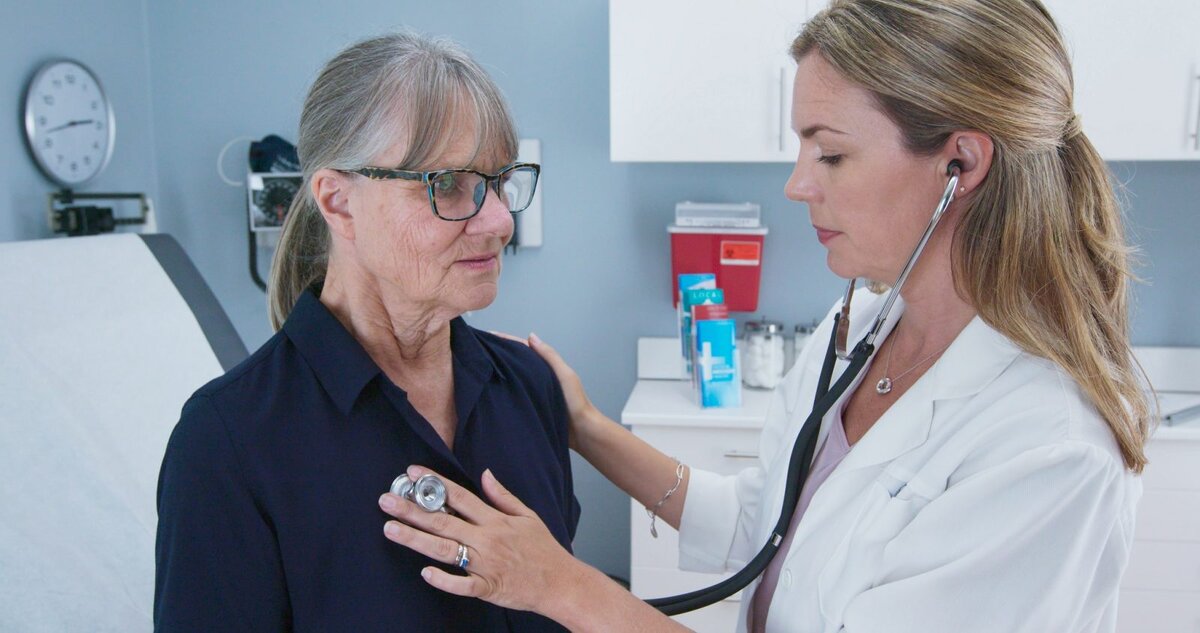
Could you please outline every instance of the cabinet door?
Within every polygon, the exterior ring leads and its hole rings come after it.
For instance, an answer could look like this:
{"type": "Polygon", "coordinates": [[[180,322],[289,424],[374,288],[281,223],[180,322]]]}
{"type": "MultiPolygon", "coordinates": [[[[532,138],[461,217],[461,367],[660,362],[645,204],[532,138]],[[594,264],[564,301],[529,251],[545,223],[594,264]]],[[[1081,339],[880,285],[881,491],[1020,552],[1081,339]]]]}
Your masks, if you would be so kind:
{"type": "MultiPolygon", "coordinates": [[[[790,129],[791,87],[794,69],[786,48],[807,18],[826,6],[828,0],[610,0],[610,84],[611,158],[615,161],[724,162],[794,161],[799,146],[790,129]]],[[[1045,0],[1064,33],[1074,63],[1076,109],[1090,138],[1106,160],[1200,160],[1200,2],[1193,0],[1045,0]]]]}
{"type": "Polygon", "coordinates": [[[788,43],[798,31],[808,10],[805,0],[704,1],[688,0],[610,0],[610,85],[611,159],[615,161],[728,162],[793,161],[798,147],[790,128],[790,99],[794,67],[787,54],[788,43]]]}
{"type": "Polygon", "coordinates": [[[1196,135],[1200,120],[1200,36],[1200,2],[1175,0],[1047,0],[1047,6],[1063,31],[1074,66],[1076,111],[1081,117],[1084,130],[1106,160],[1157,160],[1200,159],[1200,139],[1196,135]]]}

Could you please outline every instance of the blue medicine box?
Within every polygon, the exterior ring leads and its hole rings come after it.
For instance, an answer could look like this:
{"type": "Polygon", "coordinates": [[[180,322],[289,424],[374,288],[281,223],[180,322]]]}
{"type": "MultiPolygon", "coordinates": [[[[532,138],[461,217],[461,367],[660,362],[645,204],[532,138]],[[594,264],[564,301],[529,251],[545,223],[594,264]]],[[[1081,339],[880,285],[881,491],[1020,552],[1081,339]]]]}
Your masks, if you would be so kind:
{"type": "Polygon", "coordinates": [[[701,407],[741,407],[741,384],[739,358],[736,341],[736,322],[730,318],[718,320],[702,320],[695,323],[696,330],[695,353],[693,364],[696,375],[701,407]]]}

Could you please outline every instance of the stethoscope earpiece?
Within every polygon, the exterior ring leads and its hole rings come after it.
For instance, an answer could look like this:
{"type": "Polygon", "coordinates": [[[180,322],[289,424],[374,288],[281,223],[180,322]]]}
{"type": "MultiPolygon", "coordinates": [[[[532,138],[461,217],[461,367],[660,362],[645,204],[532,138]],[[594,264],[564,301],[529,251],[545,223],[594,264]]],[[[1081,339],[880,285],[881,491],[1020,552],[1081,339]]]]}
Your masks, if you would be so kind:
{"type": "Polygon", "coordinates": [[[947,169],[946,176],[954,176],[956,172],[961,173],[963,170],[963,165],[958,159],[954,159],[949,162],[947,169]]]}

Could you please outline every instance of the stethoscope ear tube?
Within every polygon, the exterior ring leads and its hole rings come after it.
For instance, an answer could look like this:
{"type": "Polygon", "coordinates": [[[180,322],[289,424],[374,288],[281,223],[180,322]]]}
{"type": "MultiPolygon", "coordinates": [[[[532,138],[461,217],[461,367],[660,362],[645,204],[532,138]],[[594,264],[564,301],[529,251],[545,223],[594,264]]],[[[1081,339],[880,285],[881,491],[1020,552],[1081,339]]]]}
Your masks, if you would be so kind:
{"type": "Polygon", "coordinates": [[[837,325],[840,315],[835,315],[834,331],[822,370],[814,407],[801,429],[793,446],[789,462],[787,482],[780,516],[769,540],[752,560],[741,570],[725,580],[710,587],[679,595],[646,600],[646,602],[666,615],[676,615],[705,607],[724,599],[743,589],[763,572],[777,552],[783,540],[799,501],[801,489],[808,475],[816,445],[817,436],[824,416],[854,381],[874,350],[874,346],[864,339],[853,350],[848,366],[831,389],[827,389],[834,365],[837,325]]]}

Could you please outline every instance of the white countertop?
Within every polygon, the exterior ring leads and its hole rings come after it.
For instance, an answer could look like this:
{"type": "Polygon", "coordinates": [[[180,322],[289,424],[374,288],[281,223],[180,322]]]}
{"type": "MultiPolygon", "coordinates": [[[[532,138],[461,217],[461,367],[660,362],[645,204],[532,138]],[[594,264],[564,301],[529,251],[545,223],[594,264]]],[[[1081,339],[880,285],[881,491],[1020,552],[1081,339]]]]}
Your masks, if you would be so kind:
{"type": "Polygon", "coordinates": [[[761,428],[764,423],[772,391],[744,388],[742,394],[742,406],[735,408],[703,408],[698,405],[690,381],[676,380],[638,380],[621,413],[621,423],[628,425],[646,425],[737,428],[761,428]]]}
{"type": "MultiPolygon", "coordinates": [[[[1195,412],[1181,419],[1161,422],[1153,437],[1157,439],[1183,439],[1200,441],[1200,412],[1195,412]]],[[[1158,392],[1158,399],[1161,412],[1164,417],[1178,417],[1171,414],[1200,405],[1200,393],[1186,392],[1158,392]]]]}
{"type": "MultiPolygon", "coordinates": [[[[689,380],[638,380],[621,413],[621,423],[628,425],[677,426],[757,429],[763,426],[772,391],[747,388],[743,388],[743,406],[736,408],[702,408],[696,402],[695,395],[689,380]]],[[[1173,424],[1160,423],[1154,434],[1156,440],[1200,440],[1200,413],[1173,424]]],[[[1159,392],[1160,411],[1165,415],[1200,404],[1200,393],[1180,392],[1159,392]]]]}
{"type": "MultiPolygon", "coordinates": [[[[673,338],[651,338],[638,339],[638,380],[626,403],[621,415],[622,424],[724,428],[762,428],[772,391],[743,388],[743,406],[736,408],[703,408],[698,405],[690,381],[674,379],[682,375],[678,340],[673,338]]],[[[1159,424],[1153,437],[1159,440],[1200,440],[1200,412],[1181,417],[1171,415],[1200,404],[1200,348],[1135,347],[1135,355],[1157,391],[1161,415],[1176,418],[1159,424]]]]}

